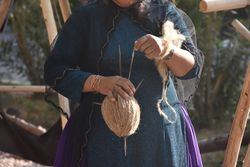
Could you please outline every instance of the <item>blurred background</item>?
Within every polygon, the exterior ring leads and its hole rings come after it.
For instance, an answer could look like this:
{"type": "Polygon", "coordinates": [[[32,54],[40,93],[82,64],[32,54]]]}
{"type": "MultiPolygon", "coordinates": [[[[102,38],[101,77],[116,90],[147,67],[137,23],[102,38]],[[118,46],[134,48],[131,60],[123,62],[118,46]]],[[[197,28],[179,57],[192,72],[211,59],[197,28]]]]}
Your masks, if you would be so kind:
{"type": "MultiPolygon", "coordinates": [[[[221,136],[225,135],[229,132],[235,113],[246,71],[250,58],[250,42],[237,33],[231,25],[231,22],[236,18],[242,22],[248,28],[250,28],[250,6],[240,9],[208,13],[204,14],[199,11],[199,0],[175,0],[176,5],[190,16],[196,28],[196,34],[198,46],[205,55],[205,63],[199,87],[189,106],[189,113],[197,133],[199,141],[203,141],[217,136],[221,136]]],[[[39,0],[23,0],[16,1],[10,13],[7,25],[2,33],[0,33],[0,84],[3,85],[43,85],[43,64],[50,51],[49,43],[39,0]]],[[[52,106],[45,102],[44,98],[44,94],[20,93],[0,93],[0,111],[3,110],[36,126],[40,126],[45,129],[52,127],[58,120],[60,116],[59,112],[52,106]]],[[[203,155],[204,167],[218,167],[222,165],[224,155],[224,151],[219,148],[209,153],[205,148],[203,155]]],[[[63,23],[58,2],[58,0],[51,0],[58,30],[62,27],[63,23]]],[[[71,9],[73,10],[86,1],[80,0],[70,0],[71,9]]],[[[238,165],[240,167],[246,151],[247,146],[242,146],[241,152],[239,158],[238,165]]],[[[250,131],[249,126],[247,126],[246,131],[250,131]]],[[[56,101],[56,97],[50,97],[56,101]]],[[[0,155],[0,165],[1,163],[1,157],[5,157],[0,155]]],[[[213,145],[213,143],[206,143],[213,145]]]]}

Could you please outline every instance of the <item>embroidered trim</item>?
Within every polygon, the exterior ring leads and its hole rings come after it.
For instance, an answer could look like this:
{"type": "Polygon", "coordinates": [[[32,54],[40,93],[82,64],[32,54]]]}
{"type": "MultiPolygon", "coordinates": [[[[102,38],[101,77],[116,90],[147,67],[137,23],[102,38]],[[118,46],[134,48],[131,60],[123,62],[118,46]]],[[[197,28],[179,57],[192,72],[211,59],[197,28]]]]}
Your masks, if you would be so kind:
{"type": "MultiPolygon", "coordinates": [[[[81,151],[80,157],[77,163],[77,166],[80,167],[81,167],[81,163],[84,157],[84,150],[86,147],[88,143],[88,135],[92,129],[92,126],[91,121],[94,110],[93,107],[94,103],[92,103],[91,110],[91,111],[88,118],[88,123],[89,127],[88,128],[85,132],[84,135],[85,141],[86,142],[82,143],[81,148],[80,152],[81,151]]],[[[92,96],[92,100],[93,102],[93,98],[92,96]]]]}
{"type": "Polygon", "coordinates": [[[53,91],[56,86],[58,81],[64,78],[65,75],[67,71],[79,70],[77,69],[68,68],[66,69],[61,73],[63,74],[55,78],[54,83],[54,85],[50,86],[46,86],[46,89],[44,97],[45,101],[50,104],[66,117],[67,121],[69,118],[69,117],[68,113],[63,110],[60,106],[56,104],[53,100],[49,99],[50,94],[51,95],[50,93],[52,89],[53,91]]]}
{"type": "MultiPolygon", "coordinates": [[[[101,48],[100,55],[100,56],[97,63],[97,72],[99,76],[100,74],[100,68],[101,62],[104,56],[104,50],[108,45],[108,44],[110,41],[110,37],[111,33],[115,30],[115,25],[116,21],[120,15],[120,10],[117,9],[115,16],[114,16],[112,21],[112,25],[110,29],[107,33],[107,37],[106,40],[101,48]]],[[[84,151],[88,143],[88,135],[92,129],[92,126],[91,121],[92,115],[94,111],[93,107],[94,103],[93,102],[92,107],[91,112],[90,112],[88,120],[89,127],[88,127],[87,131],[85,131],[84,135],[85,141],[81,146],[81,154],[79,159],[76,166],[81,167],[81,164],[84,157],[84,151]]],[[[92,102],[93,100],[96,97],[92,97],[92,102]]],[[[94,94],[93,96],[95,96],[94,94]]]]}
{"type": "Polygon", "coordinates": [[[107,37],[105,42],[101,48],[100,55],[100,56],[97,63],[97,72],[99,76],[100,74],[100,68],[101,62],[104,56],[104,50],[108,45],[108,44],[110,41],[110,37],[111,33],[115,30],[115,23],[117,19],[120,15],[120,10],[117,9],[116,13],[112,21],[112,26],[108,32],[107,31],[107,36],[105,37],[107,37]]]}

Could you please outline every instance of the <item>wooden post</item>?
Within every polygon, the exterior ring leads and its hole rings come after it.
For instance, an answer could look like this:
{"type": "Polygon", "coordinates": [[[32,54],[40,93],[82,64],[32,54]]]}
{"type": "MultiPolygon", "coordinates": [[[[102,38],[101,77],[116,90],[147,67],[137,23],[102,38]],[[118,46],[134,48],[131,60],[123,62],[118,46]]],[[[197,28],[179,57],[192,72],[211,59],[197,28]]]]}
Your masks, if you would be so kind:
{"type": "Polygon", "coordinates": [[[235,117],[230,131],[230,134],[224,159],[223,166],[224,167],[234,167],[236,166],[239,153],[242,140],[246,125],[250,109],[250,65],[249,63],[245,78],[239,102],[237,106],[235,117]]]}
{"type": "Polygon", "coordinates": [[[71,10],[70,5],[68,0],[59,0],[59,3],[60,7],[64,22],[66,22],[69,17],[71,14],[71,10]]]}
{"type": "MultiPolygon", "coordinates": [[[[41,6],[43,13],[47,30],[50,44],[52,43],[57,34],[57,30],[55,21],[52,7],[51,2],[50,0],[40,0],[41,6]]],[[[69,102],[68,99],[59,94],[58,95],[60,108],[61,107],[69,116],[70,114],[69,102]]],[[[67,121],[67,119],[61,114],[62,123],[62,127],[64,127],[67,121]]]]}
{"type": "Polygon", "coordinates": [[[241,8],[243,8],[250,4],[250,0],[201,0],[200,3],[200,11],[205,12],[212,12],[226,10],[241,8]]]}
{"type": "Polygon", "coordinates": [[[244,159],[243,163],[243,167],[250,167],[250,146],[249,144],[247,151],[247,152],[244,159]]]}
{"type": "Polygon", "coordinates": [[[11,4],[11,0],[4,0],[0,1],[0,28],[1,28],[6,18],[6,17],[8,14],[9,9],[11,4]]]}
{"type": "Polygon", "coordinates": [[[248,40],[250,41],[250,32],[249,31],[239,20],[235,19],[232,23],[233,26],[236,30],[237,31],[244,37],[248,40]]]}

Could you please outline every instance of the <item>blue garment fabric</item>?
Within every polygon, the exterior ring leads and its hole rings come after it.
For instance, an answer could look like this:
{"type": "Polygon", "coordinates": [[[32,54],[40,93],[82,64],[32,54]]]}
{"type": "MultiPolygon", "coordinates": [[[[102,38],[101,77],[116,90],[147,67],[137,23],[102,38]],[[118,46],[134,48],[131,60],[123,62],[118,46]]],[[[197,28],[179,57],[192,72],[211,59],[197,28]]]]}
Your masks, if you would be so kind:
{"type": "MultiPolygon", "coordinates": [[[[131,75],[131,82],[137,85],[142,79],[143,81],[135,96],[141,108],[141,117],[139,129],[136,134],[132,135],[127,138],[127,154],[125,158],[124,149],[124,139],[116,136],[112,133],[106,125],[101,115],[100,106],[96,105],[94,108],[92,130],[89,136],[89,141],[87,149],[87,153],[88,165],[91,167],[111,166],[129,167],[144,166],[156,166],[160,167],[171,166],[182,167],[187,166],[186,151],[186,147],[183,121],[180,115],[180,111],[177,111],[177,122],[174,124],[168,124],[159,114],[157,110],[156,103],[161,96],[162,88],[162,81],[155,66],[154,61],[147,59],[141,52],[136,52],[134,57],[133,68],[131,75]],[[96,161],[97,159],[101,161],[96,161]]],[[[110,37],[109,44],[105,50],[101,65],[101,75],[107,76],[112,75],[119,75],[119,53],[118,46],[120,45],[121,50],[122,70],[122,77],[128,77],[130,64],[134,41],[146,33],[134,23],[123,13],[121,13],[114,30],[110,37]]],[[[179,104],[172,81],[169,85],[168,96],[169,103],[174,106],[179,104]]],[[[168,108],[164,105],[164,110],[170,117],[168,108]]]]}
{"type": "MultiPolygon", "coordinates": [[[[66,127],[62,138],[65,145],[58,148],[57,157],[61,157],[56,162],[55,166],[62,166],[73,167],[77,166],[100,167],[104,166],[107,167],[139,167],[143,166],[148,167],[184,167],[188,166],[186,133],[185,124],[182,113],[180,109],[181,104],[176,94],[175,88],[171,78],[169,79],[167,96],[170,104],[174,107],[177,112],[177,120],[174,124],[170,124],[163,119],[159,114],[156,107],[157,100],[161,97],[161,79],[152,60],[147,59],[142,53],[136,51],[131,76],[131,80],[136,86],[143,79],[143,83],[137,92],[135,96],[139,103],[142,111],[140,125],[138,131],[133,135],[127,138],[127,156],[124,155],[124,139],[116,137],[108,128],[103,120],[99,106],[94,102],[101,102],[103,98],[102,95],[91,93],[82,93],[82,86],[90,74],[98,74],[106,76],[112,75],[120,75],[119,66],[118,46],[120,46],[122,55],[122,76],[127,77],[129,72],[129,68],[134,41],[147,33],[151,33],[156,36],[158,31],[154,26],[142,26],[134,19],[129,14],[128,10],[122,10],[117,7],[107,8],[100,0],[95,3],[82,7],[73,14],[67,22],[60,34],[53,50],[45,65],[45,81],[60,93],[72,100],[80,102],[80,107],[71,117],[66,127]],[[109,15],[113,15],[116,19],[110,19],[109,15]]],[[[186,75],[189,77],[194,77],[199,66],[195,66],[196,70],[192,70],[186,75]]],[[[167,106],[162,106],[163,110],[171,118],[172,116],[167,106]]],[[[183,33],[187,33],[184,26],[183,28],[178,22],[177,26],[183,33]]],[[[169,4],[169,11],[174,12],[173,6],[169,4]]],[[[192,43],[186,42],[186,46],[192,46],[192,43]]]]}

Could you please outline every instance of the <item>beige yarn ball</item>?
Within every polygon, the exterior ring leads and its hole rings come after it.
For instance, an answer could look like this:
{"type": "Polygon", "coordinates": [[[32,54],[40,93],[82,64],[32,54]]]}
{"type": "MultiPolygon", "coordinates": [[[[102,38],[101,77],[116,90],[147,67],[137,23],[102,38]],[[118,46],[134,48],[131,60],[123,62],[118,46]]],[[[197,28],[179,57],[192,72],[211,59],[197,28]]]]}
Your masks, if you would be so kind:
{"type": "Polygon", "coordinates": [[[134,97],[129,97],[129,99],[128,100],[123,98],[118,95],[118,97],[116,101],[112,101],[107,97],[104,98],[101,108],[103,118],[110,130],[115,133],[118,137],[126,137],[135,133],[135,132],[138,128],[140,120],[140,108],[138,103],[134,97]]]}

